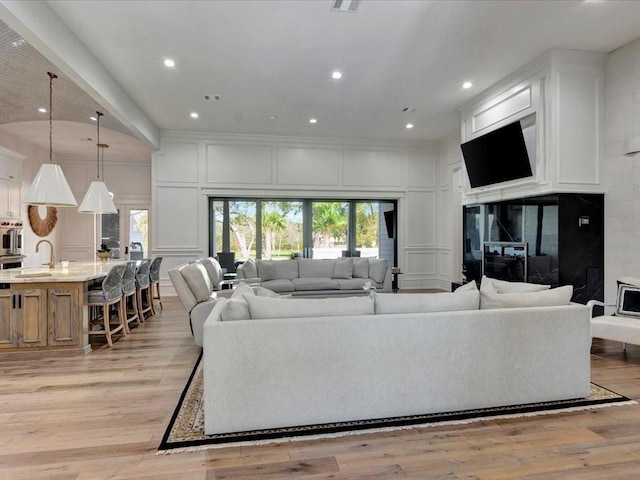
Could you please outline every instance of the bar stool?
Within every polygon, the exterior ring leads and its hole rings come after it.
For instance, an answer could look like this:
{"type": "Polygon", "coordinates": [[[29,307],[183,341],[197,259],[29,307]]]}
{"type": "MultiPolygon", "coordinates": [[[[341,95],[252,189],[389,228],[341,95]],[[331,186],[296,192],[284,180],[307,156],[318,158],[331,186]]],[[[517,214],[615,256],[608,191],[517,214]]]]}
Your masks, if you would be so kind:
{"type": "Polygon", "coordinates": [[[156,313],[155,300],[158,300],[161,309],[163,308],[161,296],[160,291],[160,269],[163,257],[156,257],[151,261],[149,274],[150,286],[150,294],[152,311],[155,316],[156,313]]]}
{"type": "Polygon", "coordinates": [[[126,323],[124,318],[122,304],[123,297],[122,292],[122,281],[125,269],[125,265],[116,265],[108,272],[103,281],[100,289],[88,290],[88,304],[90,312],[88,335],[105,335],[108,343],[109,347],[113,347],[112,335],[121,331],[123,335],[127,335],[126,323]],[[111,306],[116,306],[117,320],[111,317],[111,306]],[[102,310],[102,316],[99,316],[100,310],[100,306],[102,310]],[[102,327],[95,329],[92,327],[102,327]]]}
{"type": "Polygon", "coordinates": [[[137,302],[136,287],[136,280],[135,276],[136,272],[136,261],[128,261],[125,267],[122,284],[123,305],[122,306],[124,310],[125,328],[128,333],[131,330],[129,325],[136,320],[140,326],[141,322],[139,318],[137,302]],[[131,307],[129,307],[129,303],[131,303],[131,307]]]}
{"type": "Polygon", "coordinates": [[[153,316],[152,305],[152,301],[150,293],[150,283],[149,279],[150,261],[149,259],[144,259],[139,261],[135,274],[136,282],[136,298],[138,309],[139,322],[144,323],[145,319],[145,313],[150,312],[153,316]]]}

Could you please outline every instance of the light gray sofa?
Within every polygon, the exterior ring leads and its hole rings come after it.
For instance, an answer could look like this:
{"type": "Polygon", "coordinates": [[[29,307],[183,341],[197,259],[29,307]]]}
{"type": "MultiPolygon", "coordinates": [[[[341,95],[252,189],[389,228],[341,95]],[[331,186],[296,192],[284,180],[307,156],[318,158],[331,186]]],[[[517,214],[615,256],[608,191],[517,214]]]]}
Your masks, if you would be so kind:
{"type": "Polygon", "coordinates": [[[506,303],[500,306],[500,289],[485,292],[494,308],[480,309],[480,291],[467,286],[453,293],[421,294],[373,294],[366,297],[311,299],[260,298],[249,295],[219,301],[204,326],[204,391],[205,433],[210,434],[344,421],[392,417],[586,397],[590,391],[590,340],[588,307],[570,303],[572,289],[507,295],[506,303]],[[251,320],[221,321],[225,309],[236,312],[243,308],[246,302],[251,320]],[[557,306],[497,308],[516,303],[519,295],[524,301],[559,302],[557,306]]]}
{"type": "Polygon", "coordinates": [[[272,260],[250,259],[237,268],[237,279],[250,278],[260,278],[262,286],[278,293],[304,297],[344,295],[349,296],[367,294],[363,287],[368,283],[378,291],[391,291],[391,269],[386,260],[371,258],[350,258],[314,259],[300,258],[288,260],[272,260]]]}

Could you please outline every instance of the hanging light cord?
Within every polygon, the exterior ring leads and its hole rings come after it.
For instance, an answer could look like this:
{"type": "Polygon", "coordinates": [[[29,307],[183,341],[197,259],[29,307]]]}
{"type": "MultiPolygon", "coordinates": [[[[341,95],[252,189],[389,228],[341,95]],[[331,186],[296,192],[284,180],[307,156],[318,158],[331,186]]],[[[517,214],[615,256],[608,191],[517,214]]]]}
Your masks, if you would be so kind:
{"type": "Polygon", "coordinates": [[[97,145],[96,143],[97,149],[97,176],[98,182],[100,179],[100,150],[101,146],[100,141],[100,117],[104,115],[104,114],[98,111],[96,111],[97,117],[97,145]]]}
{"type": "Polygon", "coordinates": [[[49,155],[50,163],[54,163],[52,161],[52,87],[53,79],[58,78],[57,75],[51,72],[47,72],[50,78],[50,96],[49,101],[50,99],[49,106],[49,138],[50,142],[49,155]]]}

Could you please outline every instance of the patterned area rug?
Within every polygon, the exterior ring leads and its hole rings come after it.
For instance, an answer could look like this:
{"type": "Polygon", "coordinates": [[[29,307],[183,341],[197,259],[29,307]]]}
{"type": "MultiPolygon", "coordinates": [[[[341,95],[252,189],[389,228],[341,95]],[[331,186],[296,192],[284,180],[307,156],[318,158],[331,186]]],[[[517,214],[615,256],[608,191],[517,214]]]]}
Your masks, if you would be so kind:
{"type": "Polygon", "coordinates": [[[615,405],[635,404],[635,401],[592,383],[590,397],[582,399],[549,402],[433,414],[335,423],[223,434],[205,435],[204,430],[203,399],[203,367],[199,358],[189,379],[160,445],[158,449],[158,454],[192,451],[233,446],[256,445],[267,443],[320,438],[329,438],[350,435],[449,424],[462,424],[501,418],[510,418],[576,411],[615,405]]]}

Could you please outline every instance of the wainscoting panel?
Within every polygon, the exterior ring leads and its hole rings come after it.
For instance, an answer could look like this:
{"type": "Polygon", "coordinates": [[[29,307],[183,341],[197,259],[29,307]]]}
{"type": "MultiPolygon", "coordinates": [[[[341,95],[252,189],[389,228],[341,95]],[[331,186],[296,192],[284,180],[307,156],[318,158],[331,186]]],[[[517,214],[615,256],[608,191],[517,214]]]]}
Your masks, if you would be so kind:
{"type": "Polygon", "coordinates": [[[273,183],[273,150],[272,146],[248,145],[214,145],[208,144],[206,148],[206,183],[242,184],[260,184],[269,185],[273,183]]]}
{"type": "Polygon", "coordinates": [[[437,178],[436,174],[437,152],[425,151],[409,151],[408,156],[408,176],[407,183],[409,187],[419,188],[430,187],[435,187],[437,178]]]}
{"type": "Polygon", "coordinates": [[[446,251],[439,251],[438,254],[438,271],[440,279],[451,280],[451,256],[450,252],[446,251]]]}
{"type": "Polygon", "coordinates": [[[163,142],[163,154],[159,153],[154,154],[153,158],[154,160],[155,178],[157,182],[173,182],[194,183],[198,183],[198,143],[168,142],[163,142]]]}
{"type": "Polygon", "coordinates": [[[452,227],[451,222],[452,215],[451,212],[452,207],[451,193],[448,188],[441,188],[438,192],[438,205],[437,210],[438,210],[436,231],[437,233],[437,246],[451,246],[452,227]]]}
{"type": "Polygon", "coordinates": [[[600,78],[596,76],[586,76],[583,71],[566,71],[560,70],[558,76],[558,125],[562,133],[555,132],[558,159],[557,163],[558,171],[558,183],[589,184],[599,184],[600,130],[601,113],[599,108],[600,102],[600,78]]]}
{"type": "Polygon", "coordinates": [[[436,192],[432,191],[410,191],[407,196],[407,246],[435,246],[436,242],[436,192]]]}
{"type": "Polygon", "coordinates": [[[404,151],[390,150],[375,150],[345,149],[343,152],[344,157],[343,172],[343,182],[345,186],[390,187],[400,187],[403,183],[404,172],[406,168],[407,156],[404,151]]]}
{"type": "Polygon", "coordinates": [[[151,174],[151,167],[148,163],[145,165],[136,164],[128,165],[124,164],[106,165],[103,179],[113,194],[114,192],[114,202],[119,203],[121,194],[131,194],[151,196],[151,184],[149,181],[151,174]]]}
{"type": "Polygon", "coordinates": [[[403,272],[408,276],[414,275],[425,276],[437,275],[437,252],[433,251],[406,251],[406,272],[403,272]]]}
{"type": "Polygon", "coordinates": [[[520,89],[516,88],[509,92],[505,97],[500,99],[487,108],[478,112],[472,116],[472,134],[474,135],[480,131],[500,121],[523,111],[532,106],[532,92],[531,85],[528,85],[524,88],[520,89]]]}
{"type": "Polygon", "coordinates": [[[339,182],[339,164],[340,154],[339,149],[278,147],[276,151],[277,165],[277,183],[281,185],[315,185],[338,186],[339,182]]]}
{"type": "Polygon", "coordinates": [[[154,249],[160,249],[164,248],[171,249],[199,249],[199,228],[207,228],[206,225],[200,227],[198,212],[198,201],[199,189],[195,187],[161,186],[156,186],[157,195],[155,201],[155,208],[154,215],[162,221],[156,222],[154,249]]]}

